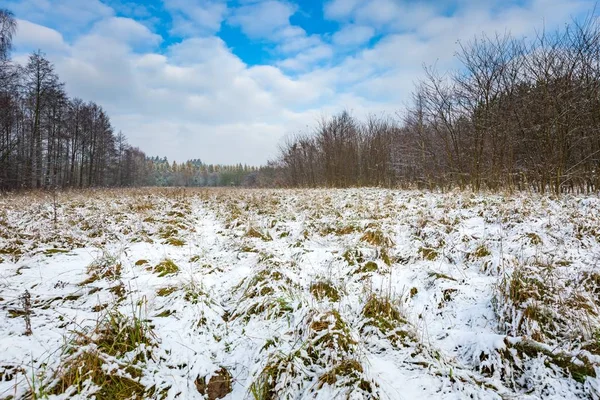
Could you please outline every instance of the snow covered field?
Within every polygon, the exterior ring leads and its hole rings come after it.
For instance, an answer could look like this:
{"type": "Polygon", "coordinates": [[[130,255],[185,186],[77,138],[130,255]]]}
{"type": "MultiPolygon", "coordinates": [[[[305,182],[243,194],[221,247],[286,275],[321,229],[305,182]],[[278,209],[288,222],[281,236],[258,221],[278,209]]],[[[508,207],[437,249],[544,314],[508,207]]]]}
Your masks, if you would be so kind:
{"type": "Polygon", "coordinates": [[[95,398],[360,399],[481,399],[600,398],[600,200],[596,196],[555,198],[521,194],[510,196],[365,189],[335,190],[232,190],[134,189],[64,193],[54,196],[37,194],[0,197],[0,398],[95,398]]]}

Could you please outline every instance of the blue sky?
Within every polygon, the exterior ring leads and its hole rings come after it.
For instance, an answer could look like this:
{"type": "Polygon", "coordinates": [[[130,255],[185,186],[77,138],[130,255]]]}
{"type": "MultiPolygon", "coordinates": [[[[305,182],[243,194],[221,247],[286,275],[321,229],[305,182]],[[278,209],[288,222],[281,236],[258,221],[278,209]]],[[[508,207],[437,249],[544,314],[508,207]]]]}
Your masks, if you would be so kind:
{"type": "Polygon", "coordinates": [[[592,11],[595,1],[579,0],[454,0],[432,1],[396,0],[330,0],[324,1],[250,0],[4,0],[2,5],[15,13],[19,23],[13,58],[23,63],[31,50],[42,49],[53,62],[71,95],[98,102],[109,112],[115,129],[123,131],[132,143],[151,155],[161,155],[177,161],[198,157],[206,162],[260,164],[276,155],[278,145],[286,135],[308,130],[322,117],[347,109],[358,117],[373,113],[401,113],[410,97],[415,82],[423,77],[423,65],[434,65],[443,70],[457,67],[454,56],[457,41],[467,41],[479,34],[509,31],[516,35],[529,35],[543,26],[552,29],[592,11]]]}

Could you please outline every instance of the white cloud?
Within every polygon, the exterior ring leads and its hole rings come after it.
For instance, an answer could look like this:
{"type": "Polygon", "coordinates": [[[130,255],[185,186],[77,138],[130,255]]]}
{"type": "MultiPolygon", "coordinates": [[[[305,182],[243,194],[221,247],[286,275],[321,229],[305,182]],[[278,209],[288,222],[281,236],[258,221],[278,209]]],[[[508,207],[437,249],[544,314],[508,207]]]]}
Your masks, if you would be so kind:
{"type": "Polygon", "coordinates": [[[171,13],[173,21],[172,26],[171,33],[185,37],[199,35],[204,36],[213,34],[219,31],[227,12],[227,5],[225,1],[221,0],[164,0],[165,8],[171,13]]]}
{"type": "Polygon", "coordinates": [[[142,19],[147,19],[152,18],[152,13],[149,7],[143,4],[138,3],[129,1],[111,0],[104,0],[106,4],[109,4],[116,11],[120,14],[133,18],[142,19]]]}
{"type": "Polygon", "coordinates": [[[244,5],[235,9],[228,20],[229,24],[240,27],[243,33],[251,39],[263,39],[277,44],[275,50],[280,58],[276,65],[289,70],[302,71],[332,57],[334,53],[332,47],[323,41],[319,35],[308,35],[304,29],[290,23],[290,17],[298,11],[298,7],[286,1],[276,0],[264,0],[244,5]]]}
{"type": "Polygon", "coordinates": [[[44,51],[58,51],[60,52],[68,50],[68,46],[65,42],[61,33],[60,33],[55,30],[24,20],[17,20],[18,26],[18,30],[13,42],[17,51],[29,50],[34,51],[40,49],[44,51]]]}
{"type": "Polygon", "coordinates": [[[125,41],[117,41],[114,37],[102,36],[95,30],[73,42],[68,55],[52,54],[51,59],[55,62],[59,75],[66,81],[68,92],[72,95],[97,102],[107,109],[116,128],[126,133],[132,144],[139,146],[149,154],[166,155],[171,159],[202,158],[209,162],[243,162],[257,164],[273,153],[280,137],[287,132],[288,120],[296,114],[294,107],[305,107],[310,100],[318,98],[318,90],[308,83],[292,80],[276,67],[268,66],[249,67],[231,52],[223,41],[216,37],[186,39],[169,47],[165,54],[150,53],[135,54],[125,41]]]}
{"type": "Polygon", "coordinates": [[[277,50],[283,54],[298,53],[309,48],[322,45],[323,43],[322,39],[317,35],[307,36],[305,31],[301,28],[291,26],[279,32],[280,43],[277,47],[277,50]]]}
{"type": "MultiPolygon", "coordinates": [[[[417,28],[440,12],[444,5],[444,2],[417,2],[406,0],[372,0],[365,2],[350,0],[333,0],[324,5],[324,13],[327,18],[334,20],[346,22],[351,21],[357,24],[365,26],[369,26],[380,32],[384,32],[390,30],[400,30],[413,29],[417,28]]],[[[489,7],[489,2],[485,4],[489,7]]]]}
{"type": "Polygon", "coordinates": [[[78,33],[79,30],[88,26],[92,23],[106,17],[112,16],[114,13],[113,9],[105,5],[99,0],[5,0],[3,6],[9,9],[19,18],[59,30],[63,33],[78,33]]]}
{"type": "Polygon", "coordinates": [[[292,57],[286,58],[285,60],[278,62],[278,65],[289,70],[305,70],[310,67],[314,67],[315,64],[323,60],[327,60],[333,56],[333,50],[331,46],[324,44],[318,45],[305,50],[292,57]]]}
{"type": "Polygon", "coordinates": [[[216,64],[215,66],[223,63],[223,68],[227,68],[229,65],[236,64],[236,72],[244,67],[240,59],[233,55],[223,40],[215,36],[205,38],[193,38],[187,39],[180,43],[175,44],[169,47],[170,60],[175,63],[184,65],[191,64],[216,64]]]}
{"type": "Polygon", "coordinates": [[[368,26],[364,26],[351,24],[345,26],[334,34],[332,39],[334,44],[341,46],[354,46],[363,44],[368,41],[374,36],[375,32],[374,28],[368,26]]]}
{"type": "Polygon", "coordinates": [[[92,32],[100,36],[111,38],[133,45],[137,45],[154,46],[159,44],[162,40],[161,36],[153,33],[145,26],[130,18],[116,17],[112,17],[100,21],[93,26],[92,32]]]}
{"type": "Polygon", "coordinates": [[[268,0],[242,6],[237,8],[228,20],[229,23],[235,26],[239,26],[244,33],[249,37],[254,39],[269,38],[279,34],[278,30],[284,30],[289,27],[289,19],[296,11],[296,7],[290,3],[282,1],[272,0],[268,0]]]}
{"type": "Polygon", "coordinates": [[[227,123],[219,125],[206,124],[201,122],[176,121],[170,120],[149,121],[145,115],[130,115],[113,118],[114,123],[123,128],[123,132],[134,132],[128,134],[129,141],[133,143],[142,144],[141,148],[149,155],[165,155],[171,160],[183,161],[189,159],[199,158],[208,163],[246,163],[252,165],[260,165],[276,154],[277,144],[284,135],[289,132],[287,124],[245,123],[227,123]]]}
{"type": "Polygon", "coordinates": [[[288,107],[303,106],[308,106],[321,97],[323,90],[308,81],[296,79],[291,79],[278,68],[272,66],[263,65],[252,67],[248,69],[248,76],[252,79],[262,88],[272,93],[279,104],[284,104],[288,107]]]}
{"type": "Polygon", "coordinates": [[[330,0],[325,4],[324,9],[324,13],[327,18],[336,20],[345,19],[351,16],[352,13],[361,2],[361,0],[330,0]]]}

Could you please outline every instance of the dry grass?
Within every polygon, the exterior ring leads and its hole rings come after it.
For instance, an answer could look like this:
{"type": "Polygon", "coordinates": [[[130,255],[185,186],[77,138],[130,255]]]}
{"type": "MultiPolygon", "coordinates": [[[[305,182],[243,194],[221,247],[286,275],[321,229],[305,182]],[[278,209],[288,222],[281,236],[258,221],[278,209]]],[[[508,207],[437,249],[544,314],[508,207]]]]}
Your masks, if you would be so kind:
{"type": "Polygon", "coordinates": [[[146,322],[141,319],[141,314],[128,317],[116,311],[110,311],[100,321],[92,331],[75,331],[73,339],[68,343],[64,350],[65,358],[51,380],[36,392],[31,394],[33,398],[43,398],[42,394],[58,395],[63,394],[94,394],[97,398],[108,399],[138,399],[145,398],[146,388],[139,382],[142,375],[142,368],[138,364],[152,355],[148,349],[155,345],[156,340],[152,331],[146,322]],[[133,359],[138,361],[130,362],[124,361],[122,357],[126,354],[137,354],[133,359]]]}
{"type": "Polygon", "coordinates": [[[319,281],[311,284],[309,289],[313,296],[318,300],[328,299],[329,301],[336,302],[340,300],[340,294],[338,290],[331,282],[327,281],[319,281]]]}
{"type": "Polygon", "coordinates": [[[374,327],[378,330],[395,345],[408,345],[416,343],[416,337],[407,321],[402,315],[399,309],[394,305],[389,297],[383,297],[375,294],[371,294],[368,299],[361,313],[365,319],[365,323],[361,331],[365,333],[368,331],[365,327],[374,327]]]}
{"type": "Polygon", "coordinates": [[[175,274],[179,272],[179,267],[170,259],[165,259],[153,267],[153,272],[158,274],[159,277],[163,277],[171,274],[175,274]]]}
{"type": "Polygon", "coordinates": [[[386,235],[380,230],[369,230],[364,233],[360,240],[370,244],[377,247],[390,247],[394,246],[393,240],[386,235]]]}
{"type": "MultiPolygon", "coordinates": [[[[559,375],[572,376],[579,385],[594,375],[600,355],[600,275],[592,269],[591,252],[600,237],[587,209],[568,199],[556,209],[539,210],[541,202],[522,198],[412,192],[408,195],[395,191],[365,190],[332,191],[202,190],[145,189],[82,191],[62,195],[56,224],[44,206],[49,200],[40,194],[11,198],[0,211],[0,261],[10,262],[35,255],[56,262],[77,247],[108,248],[119,240],[128,248],[145,241],[165,252],[131,256],[104,254],[89,266],[85,285],[98,281],[91,290],[76,288],[99,298],[92,310],[107,317],[91,332],[80,331],[63,356],[61,368],[52,376],[53,386],[45,385],[47,393],[92,396],[92,384],[99,386],[96,398],[156,397],[140,383],[151,354],[144,351],[156,343],[147,325],[143,335],[134,321],[107,313],[112,301],[121,301],[139,289],[128,291],[122,281],[131,274],[127,267],[134,264],[133,273],[151,280],[149,296],[158,304],[148,314],[165,319],[155,322],[157,326],[187,319],[187,311],[194,310],[193,319],[185,323],[198,335],[205,335],[226,362],[242,353],[257,327],[267,326],[269,342],[260,350],[262,370],[219,368],[213,375],[185,377],[204,396],[210,397],[217,380],[225,392],[246,381],[254,399],[279,399],[299,393],[317,397],[316,390],[333,390],[341,399],[359,393],[365,398],[376,398],[379,390],[364,361],[364,353],[396,352],[409,365],[428,365],[424,373],[462,390],[471,377],[492,376],[502,391],[518,398],[528,389],[522,383],[533,361],[559,375]],[[471,358],[468,342],[460,348],[435,351],[436,342],[445,334],[438,321],[444,319],[466,330],[461,311],[472,277],[487,282],[475,292],[488,302],[493,295],[498,327],[486,316],[488,333],[506,335],[505,348],[483,350],[471,358]],[[209,239],[216,235],[214,254],[199,238],[200,216],[210,218],[209,239]],[[165,286],[184,275],[177,264],[188,266],[199,284],[165,286]],[[472,222],[502,225],[502,236],[488,229],[483,237],[472,222]],[[390,282],[389,293],[404,293],[399,300],[373,293],[385,293],[390,282]],[[210,285],[216,281],[226,284],[226,295],[210,285]],[[549,214],[547,227],[526,222],[542,220],[549,214]],[[238,263],[252,272],[236,275],[238,263]],[[170,277],[156,288],[157,277],[170,277]],[[223,278],[233,270],[232,281],[223,278]],[[177,308],[169,304],[182,301],[177,308]]],[[[61,302],[84,302],[61,294],[57,299],[34,305],[34,315],[61,302]]],[[[22,316],[19,309],[10,305],[9,316],[22,316]]],[[[183,375],[178,366],[168,366],[183,375]]],[[[487,381],[477,387],[490,388],[487,381]]]]}

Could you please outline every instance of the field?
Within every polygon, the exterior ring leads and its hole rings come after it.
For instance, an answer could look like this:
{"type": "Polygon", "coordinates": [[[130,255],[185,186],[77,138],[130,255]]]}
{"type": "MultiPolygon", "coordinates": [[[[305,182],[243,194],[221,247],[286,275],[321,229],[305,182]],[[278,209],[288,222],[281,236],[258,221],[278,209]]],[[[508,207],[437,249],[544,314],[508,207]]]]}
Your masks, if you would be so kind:
{"type": "Polygon", "coordinates": [[[600,199],[596,196],[567,196],[559,198],[529,194],[503,195],[359,189],[337,190],[253,190],[131,189],[0,196],[0,399],[57,398],[256,399],[547,399],[600,399],[600,199]]]}

